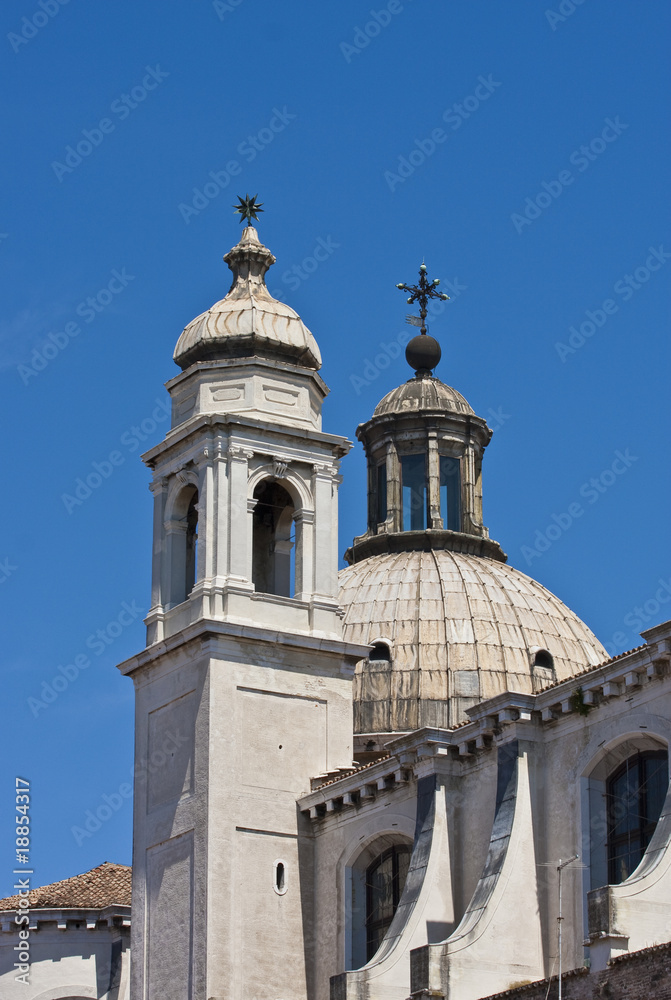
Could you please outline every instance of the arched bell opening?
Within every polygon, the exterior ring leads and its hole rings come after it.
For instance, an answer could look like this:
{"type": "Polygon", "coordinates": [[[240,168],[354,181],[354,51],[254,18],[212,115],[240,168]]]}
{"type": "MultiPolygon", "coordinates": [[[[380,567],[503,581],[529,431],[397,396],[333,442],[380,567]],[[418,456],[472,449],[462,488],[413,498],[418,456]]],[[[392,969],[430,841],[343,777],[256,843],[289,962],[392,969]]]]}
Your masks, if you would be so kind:
{"type": "Polygon", "coordinates": [[[168,606],[173,607],[184,602],[192,592],[197,576],[198,520],[198,490],[196,486],[189,484],[180,491],[172,506],[172,514],[167,523],[169,562],[169,596],[168,606]]]}
{"type": "Polygon", "coordinates": [[[295,592],[296,580],[296,563],[295,508],[293,499],[287,490],[278,482],[264,479],[254,490],[253,497],[255,501],[253,516],[252,580],[257,592],[292,598],[295,592]]]}

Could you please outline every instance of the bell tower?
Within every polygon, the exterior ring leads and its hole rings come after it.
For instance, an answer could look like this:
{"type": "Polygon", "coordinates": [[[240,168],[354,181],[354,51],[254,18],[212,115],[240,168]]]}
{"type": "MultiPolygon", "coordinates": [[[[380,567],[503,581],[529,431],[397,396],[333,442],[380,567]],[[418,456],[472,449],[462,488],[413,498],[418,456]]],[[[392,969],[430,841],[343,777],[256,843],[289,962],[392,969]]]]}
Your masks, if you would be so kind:
{"type": "Polygon", "coordinates": [[[308,997],[310,990],[312,840],[296,807],[296,797],[310,790],[310,777],[352,766],[352,677],[355,663],[368,649],[343,642],[337,594],[337,499],[339,459],[351,448],[347,439],[321,431],[321,407],[328,390],[318,373],[322,360],[314,337],[291,308],[271,297],[263,276],[275,260],[251,224],[260,208],[250,199],[241,201],[247,225],[238,244],[223,257],[233,273],[228,294],[184,328],[173,355],[182,372],[166,384],[172,400],[172,425],[164,440],[142,457],[152,472],[154,507],[152,593],[145,650],[119,667],[134,680],[136,695],[136,775],[134,811],[132,1000],[222,1000],[261,997],[308,997]]]}

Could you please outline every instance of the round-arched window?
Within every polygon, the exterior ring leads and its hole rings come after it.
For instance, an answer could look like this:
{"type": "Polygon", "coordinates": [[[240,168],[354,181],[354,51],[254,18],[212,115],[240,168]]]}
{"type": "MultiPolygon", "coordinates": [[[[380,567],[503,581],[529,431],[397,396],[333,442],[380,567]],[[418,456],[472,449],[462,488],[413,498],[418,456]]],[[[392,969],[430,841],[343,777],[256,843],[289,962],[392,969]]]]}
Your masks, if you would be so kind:
{"type": "Polygon", "coordinates": [[[666,750],[639,752],[629,757],[606,781],[608,878],[610,884],[618,884],[628,878],[639,864],[651,839],[662,809],[668,785],[668,758],[666,750]]]}
{"type": "Polygon", "coordinates": [[[366,949],[368,962],[378,950],[396,912],[407,876],[411,852],[410,845],[392,845],[371,863],[366,870],[366,949]]]}
{"type": "Polygon", "coordinates": [[[383,661],[388,662],[391,660],[390,649],[389,645],[383,641],[375,641],[373,644],[368,657],[369,661],[383,661]]]}

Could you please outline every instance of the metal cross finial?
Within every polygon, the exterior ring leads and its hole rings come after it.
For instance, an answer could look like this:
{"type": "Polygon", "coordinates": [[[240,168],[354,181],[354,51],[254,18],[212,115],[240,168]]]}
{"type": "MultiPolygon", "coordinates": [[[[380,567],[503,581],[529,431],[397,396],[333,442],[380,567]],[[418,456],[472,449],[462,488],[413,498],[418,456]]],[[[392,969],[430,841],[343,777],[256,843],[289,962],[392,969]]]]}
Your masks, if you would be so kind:
{"type": "Polygon", "coordinates": [[[441,280],[437,279],[429,281],[426,274],[427,270],[426,266],[423,262],[419,270],[419,281],[418,285],[410,286],[404,283],[397,283],[396,288],[412,293],[407,300],[408,304],[412,304],[418,300],[420,307],[421,328],[420,333],[427,334],[426,324],[427,308],[427,303],[430,298],[435,298],[445,300],[449,299],[449,295],[436,291],[441,280]]]}
{"type": "Polygon", "coordinates": [[[241,215],[241,222],[246,219],[249,226],[253,220],[258,220],[258,214],[263,212],[262,203],[257,203],[257,199],[258,195],[251,197],[246,193],[245,199],[238,195],[238,206],[234,205],[235,213],[241,215]]]}

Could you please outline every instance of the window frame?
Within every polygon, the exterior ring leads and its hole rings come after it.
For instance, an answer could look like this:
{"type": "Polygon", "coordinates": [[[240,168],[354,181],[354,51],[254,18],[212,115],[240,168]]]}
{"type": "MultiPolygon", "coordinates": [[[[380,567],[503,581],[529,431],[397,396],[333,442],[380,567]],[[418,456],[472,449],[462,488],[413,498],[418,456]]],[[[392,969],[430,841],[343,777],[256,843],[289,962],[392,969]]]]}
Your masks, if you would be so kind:
{"type": "Polygon", "coordinates": [[[401,531],[426,531],[430,523],[429,500],[429,480],[427,455],[425,451],[409,452],[399,455],[400,486],[401,500],[401,531]],[[414,509],[411,502],[408,512],[409,527],[406,527],[406,514],[405,491],[409,489],[412,499],[413,486],[406,486],[404,482],[404,471],[403,467],[405,459],[421,459],[423,463],[424,474],[423,481],[423,491],[424,495],[421,502],[414,509]],[[422,511],[422,527],[417,527],[412,525],[413,515],[420,510],[422,511]]]}
{"type": "Polygon", "coordinates": [[[369,863],[365,871],[366,899],[365,929],[366,933],[366,950],[367,962],[371,961],[379,949],[396,913],[403,891],[407,877],[412,851],[411,845],[403,844],[394,844],[387,848],[369,863]],[[371,880],[374,874],[390,857],[392,862],[392,894],[392,910],[391,915],[372,920],[371,915],[374,911],[373,892],[376,887],[371,880]],[[401,856],[407,860],[405,875],[401,883],[399,861],[401,856]]]}
{"type": "Polygon", "coordinates": [[[646,773],[646,765],[652,761],[659,761],[662,766],[666,764],[666,783],[664,787],[668,786],[668,752],[664,749],[638,751],[625,759],[607,778],[605,784],[606,815],[607,825],[606,845],[608,884],[617,885],[629,878],[639,865],[653,836],[663,808],[665,793],[661,796],[659,813],[650,810],[647,788],[651,775],[646,773]],[[635,771],[635,791],[629,794],[626,799],[612,791],[614,784],[635,771]],[[615,831],[628,819],[632,803],[635,809],[636,826],[627,824],[619,833],[615,831]],[[626,810],[624,816],[617,814],[617,805],[624,801],[626,810]],[[624,859],[627,859],[627,872],[618,871],[624,859]],[[631,846],[632,842],[637,843],[636,847],[631,846]]]}

